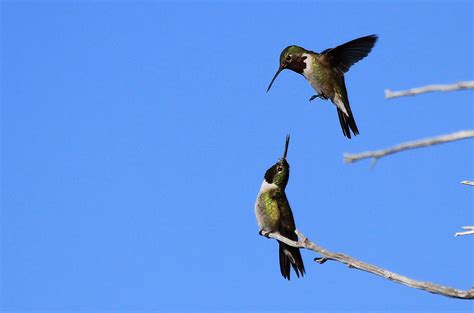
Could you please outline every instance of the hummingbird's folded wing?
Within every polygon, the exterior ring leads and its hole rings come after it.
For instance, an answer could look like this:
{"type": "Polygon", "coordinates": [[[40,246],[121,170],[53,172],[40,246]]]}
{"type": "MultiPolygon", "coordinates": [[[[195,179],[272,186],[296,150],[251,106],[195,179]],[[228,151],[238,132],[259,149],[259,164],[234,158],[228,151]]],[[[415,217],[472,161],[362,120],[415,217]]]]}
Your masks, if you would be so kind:
{"type": "MultiPolygon", "coordinates": [[[[280,242],[279,244],[279,248],[280,270],[282,275],[289,280],[290,278],[290,264],[292,266],[297,276],[297,277],[304,276],[305,270],[301,254],[298,248],[292,247],[280,242]]],[[[298,241],[298,237],[294,230],[296,229],[292,212],[284,191],[279,190],[274,193],[274,197],[278,205],[280,212],[279,229],[279,233],[283,236],[294,241],[298,241]]]]}
{"type": "Polygon", "coordinates": [[[368,55],[372,49],[376,42],[378,37],[375,35],[371,35],[352,40],[337,47],[324,50],[321,54],[320,61],[321,62],[326,64],[337,70],[341,74],[343,74],[349,70],[351,66],[359,61],[368,55]]]}
{"type": "Polygon", "coordinates": [[[278,190],[272,195],[276,201],[280,213],[279,226],[279,230],[280,234],[292,240],[297,241],[298,239],[297,234],[296,236],[295,229],[296,229],[294,219],[289,202],[288,201],[285,192],[280,190],[278,190]]]}

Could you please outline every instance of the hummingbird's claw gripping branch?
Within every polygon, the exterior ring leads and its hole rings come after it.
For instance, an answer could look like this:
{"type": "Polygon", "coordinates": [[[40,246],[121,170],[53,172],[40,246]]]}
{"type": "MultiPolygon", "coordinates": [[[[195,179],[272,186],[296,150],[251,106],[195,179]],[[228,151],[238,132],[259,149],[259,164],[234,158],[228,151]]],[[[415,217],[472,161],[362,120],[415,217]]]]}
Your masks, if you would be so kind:
{"type": "Polygon", "coordinates": [[[297,242],[289,239],[277,233],[270,233],[268,237],[275,239],[295,248],[302,248],[314,251],[322,256],[321,258],[316,258],[315,261],[322,264],[328,260],[336,261],[345,264],[350,268],[354,268],[360,270],[371,273],[394,282],[405,285],[409,287],[418,289],[452,298],[463,299],[474,299],[474,288],[467,290],[462,290],[435,284],[424,281],[418,281],[413,279],[387,270],[368,263],[363,262],[345,254],[332,252],[312,242],[299,231],[295,229],[295,232],[301,240],[297,242]]]}

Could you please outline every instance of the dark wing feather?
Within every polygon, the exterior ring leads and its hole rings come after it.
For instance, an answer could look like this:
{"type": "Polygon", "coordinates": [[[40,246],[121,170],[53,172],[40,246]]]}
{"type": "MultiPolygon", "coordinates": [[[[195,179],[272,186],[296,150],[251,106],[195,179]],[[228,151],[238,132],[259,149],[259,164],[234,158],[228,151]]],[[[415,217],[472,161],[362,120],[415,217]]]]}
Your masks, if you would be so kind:
{"type": "MultiPolygon", "coordinates": [[[[297,277],[304,276],[305,270],[301,254],[299,249],[287,245],[279,241],[279,250],[280,270],[283,277],[290,280],[290,264],[293,268],[297,276],[297,277]]],[[[279,233],[283,236],[294,241],[298,241],[298,237],[295,232],[296,229],[293,215],[289,204],[285,194],[283,191],[279,191],[274,194],[274,196],[279,207],[280,214],[279,233]]]]}
{"type": "Polygon", "coordinates": [[[296,233],[294,232],[296,228],[293,215],[288,201],[285,192],[280,190],[276,190],[274,194],[274,198],[278,204],[280,214],[279,227],[279,232],[284,236],[292,240],[298,241],[296,233]]]}
{"type": "Polygon", "coordinates": [[[333,68],[337,70],[342,74],[348,71],[352,65],[359,61],[368,55],[374,46],[378,38],[376,35],[371,35],[363,37],[348,42],[334,48],[324,50],[321,54],[321,62],[329,64],[333,68]]]}

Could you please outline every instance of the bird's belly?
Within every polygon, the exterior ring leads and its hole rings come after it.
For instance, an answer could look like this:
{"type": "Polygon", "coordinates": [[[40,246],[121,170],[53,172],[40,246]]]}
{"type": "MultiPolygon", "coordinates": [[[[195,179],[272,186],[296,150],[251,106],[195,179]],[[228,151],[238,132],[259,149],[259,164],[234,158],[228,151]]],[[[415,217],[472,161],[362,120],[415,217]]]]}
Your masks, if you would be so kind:
{"type": "Polygon", "coordinates": [[[314,76],[308,79],[308,81],[312,87],[318,94],[324,98],[332,98],[334,94],[333,83],[330,81],[322,77],[318,77],[314,76]]]}
{"type": "Polygon", "coordinates": [[[265,200],[263,195],[259,195],[255,204],[255,214],[260,230],[269,231],[276,231],[278,228],[278,224],[279,212],[271,207],[264,204],[265,200]]]}
{"type": "Polygon", "coordinates": [[[318,83],[318,80],[314,77],[312,77],[308,79],[308,81],[314,90],[318,92],[318,94],[321,94],[322,90],[322,86],[318,83]]]}

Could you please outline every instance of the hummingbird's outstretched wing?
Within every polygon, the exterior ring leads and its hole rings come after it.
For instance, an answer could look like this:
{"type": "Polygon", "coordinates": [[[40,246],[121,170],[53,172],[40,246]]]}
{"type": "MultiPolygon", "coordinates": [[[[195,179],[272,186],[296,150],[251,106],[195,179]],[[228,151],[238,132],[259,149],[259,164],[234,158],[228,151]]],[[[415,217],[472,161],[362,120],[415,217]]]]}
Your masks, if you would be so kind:
{"type": "Polygon", "coordinates": [[[372,49],[376,42],[378,38],[376,35],[370,35],[368,36],[362,37],[348,42],[334,48],[327,49],[321,52],[321,56],[320,61],[330,66],[337,71],[342,75],[348,71],[352,65],[356,63],[368,55],[372,49]]]}
{"type": "MultiPolygon", "coordinates": [[[[279,228],[279,233],[283,236],[294,241],[298,241],[298,237],[295,232],[296,229],[293,215],[288,201],[284,191],[276,190],[273,195],[280,211],[279,228]]],[[[282,276],[290,281],[290,263],[293,268],[297,276],[297,277],[304,276],[305,270],[301,254],[298,248],[292,247],[280,242],[279,243],[279,252],[280,268],[282,276]]]]}

